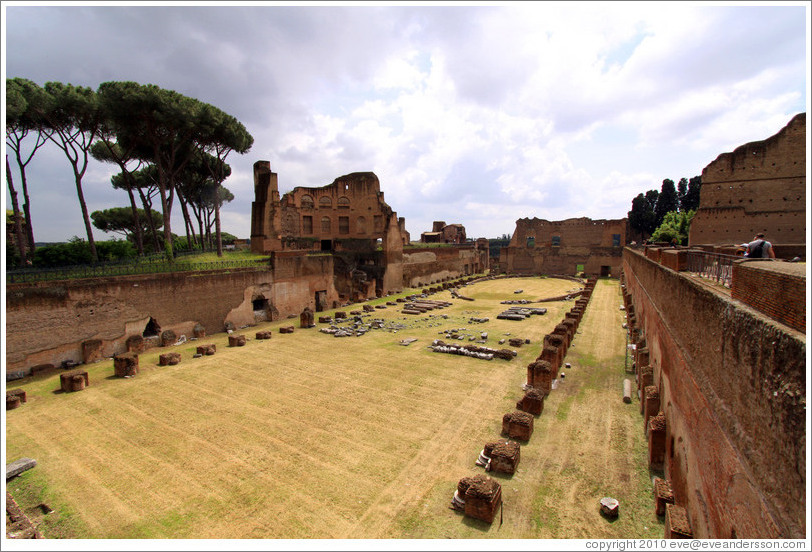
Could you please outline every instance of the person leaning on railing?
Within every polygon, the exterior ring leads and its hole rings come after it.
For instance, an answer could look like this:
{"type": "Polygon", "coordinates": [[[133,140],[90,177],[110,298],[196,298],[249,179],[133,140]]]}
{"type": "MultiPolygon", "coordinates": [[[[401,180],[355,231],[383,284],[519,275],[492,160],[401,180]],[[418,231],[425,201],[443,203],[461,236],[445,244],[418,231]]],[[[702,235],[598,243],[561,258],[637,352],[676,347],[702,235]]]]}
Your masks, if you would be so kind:
{"type": "Polygon", "coordinates": [[[763,233],[758,233],[751,242],[747,244],[747,246],[744,257],[749,258],[766,258],[775,259],[775,254],[772,245],[769,241],[765,240],[763,233]]]}

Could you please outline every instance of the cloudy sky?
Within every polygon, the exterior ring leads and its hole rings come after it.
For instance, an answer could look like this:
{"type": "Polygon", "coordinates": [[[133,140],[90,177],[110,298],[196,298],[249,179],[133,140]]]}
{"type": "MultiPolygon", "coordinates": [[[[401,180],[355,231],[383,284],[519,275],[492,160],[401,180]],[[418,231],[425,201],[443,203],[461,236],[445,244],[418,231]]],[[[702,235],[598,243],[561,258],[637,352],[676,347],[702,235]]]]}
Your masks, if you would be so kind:
{"type": "MultiPolygon", "coordinates": [[[[347,173],[372,170],[379,178],[388,204],[403,217],[414,240],[436,220],[465,224],[469,237],[496,237],[514,231],[516,220],[527,216],[559,221],[571,217],[624,218],[636,194],[661,186],[662,180],[696,176],[721,153],[777,133],[795,114],[807,111],[809,74],[809,3],[781,5],[619,2],[514,3],[475,6],[361,3],[357,5],[153,5],[55,4],[3,2],[3,67],[6,78],[23,77],[40,84],[57,81],[96,88],[104,81],[125,80],[158,85],[214,105],[241,120],[256,141],[248,154],[228,158],[234,172],[225,184],[236,198],[223,209],[223,230],[247,239],[253,195],[252,166],[256,160],[269,160],[284,193],[296,186],[322,186],[347,173]]],[[[52,147],[37,153],[28,170],[36,241],[59,241],[85,235],[71,169],[63,153],[52,147]]],[[[83,182],[89,210],[128,205],[126,194],[109,186],[113,169],[93,161],[83,182]]],[[[95,230],[96,240],[114,237],[95,230]]]]}

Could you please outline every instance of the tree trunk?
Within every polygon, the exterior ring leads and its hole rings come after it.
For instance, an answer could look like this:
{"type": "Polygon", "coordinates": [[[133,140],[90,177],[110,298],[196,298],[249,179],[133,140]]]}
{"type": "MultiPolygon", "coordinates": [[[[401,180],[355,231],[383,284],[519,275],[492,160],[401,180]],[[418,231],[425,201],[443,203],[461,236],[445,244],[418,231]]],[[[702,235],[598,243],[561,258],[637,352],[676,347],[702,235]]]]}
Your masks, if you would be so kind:
{"type": "Polygon", "coordinates": [[[190,218],[188,211],[186,202],[181,194],[179,192],[178,197],[184,219],[184,223],[187,240],[187,247],[190,249],[194,249],[195,243],[193,239],[194,234],[190,218]]]}
{"type": "Polygon", "coordinates": [[[143,241],[143,235],[140,218],[138,213],[138,209],[136,204],[134,195],[132,191],[132,185],[127,185],[127,191],[130,201],[133,214],[134,222],[135,240],[138,253],[139,256],[144,256],[143,241]]]}
{"type": "Polygon", "coordinates": [[[223,253],[221,233],[220,208],[219,210],[220,204],[219,195],[217,195],[214,203],[215,213],[215,232],[216,238],[217,256],[222,257],[223,253]]]}
{"type": "Polygon", "coordinates": [[[138,187],[138,190],[147,219],[147,223],[150,229],[152,236],[153,251],[156,253],[160,251],[160,245],[157,234],[157,228],[155,227],[152,206],[150,198],[138,187]]]}
{"type": "Polygon", "coordinates": [[[20,255],[20,266],[26,266],[26,245],[22,225],[21,216],[18,204],[16,188],[14,188],[12,176],[8,159],[6,155],[6,169],[8,186],[12,202],[15,230],[15,235],[20,255]]]}
{"type": "Polygon", "coordinates": [[[84,197],[81,183],[83,170],[81,174],[74,165],[75,183],[85,226],[88,238],[88,242],[90,247],[92,262],[97,263],[99,259],[92,231],[92,226],[84,197]]]}
{"type": "Polygon", "coordinates": [[[32,221],[30,211],[30,201],[27,186],[27,179],[24,165],[20,163],[21,160],[18,155],[18,163],[20,167],[20,171],[23,195],[24,200],[23,207],[23,211],[25,215],[26,227],[25,227],[27,247],[30,254],[33,255],[35,248],[35,244],[32,221]]]}

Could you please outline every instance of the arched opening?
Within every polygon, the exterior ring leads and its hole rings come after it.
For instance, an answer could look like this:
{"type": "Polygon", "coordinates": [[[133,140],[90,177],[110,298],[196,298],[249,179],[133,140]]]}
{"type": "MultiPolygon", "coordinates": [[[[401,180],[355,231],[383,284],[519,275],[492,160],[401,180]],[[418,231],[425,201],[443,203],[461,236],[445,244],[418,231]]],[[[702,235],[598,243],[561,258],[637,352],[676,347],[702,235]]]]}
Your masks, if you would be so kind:
{"type": "Polygon", "coordinates": [[[252,307],[255,321],[259,322],[269,320],[269,316],[270,306],[268,301],[264,296],[259,296],[252,299],[252,307]]]}
{"type": "Polygon", "coordinates": [[[141,336],[146,338],[159,336],[161,331],[160,325],[151,317],[150,318],[141,336]]]}

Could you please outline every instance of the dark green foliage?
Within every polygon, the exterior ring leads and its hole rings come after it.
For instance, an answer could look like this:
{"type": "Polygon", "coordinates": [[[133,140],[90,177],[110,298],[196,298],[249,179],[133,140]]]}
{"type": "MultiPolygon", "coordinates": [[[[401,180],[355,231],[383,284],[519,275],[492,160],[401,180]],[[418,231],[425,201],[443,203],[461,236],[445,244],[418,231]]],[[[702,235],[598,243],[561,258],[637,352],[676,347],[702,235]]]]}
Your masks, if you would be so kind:
{"type": "MultiPolygon", "coordinates": [[[[93,260],[89,245],[86,241],[77,237],[74,237],[66,243],[51,245],[38,248],[35,252],[33,260],[33,265],[38,268],[69,266],[91,264],[93,260]]],[[[100,261],[111,261],[127,259],[135,256],[136,252],[131,243],[123,240],[96,242],[96,248],[100,261]]]]}
{"type": "Polygon", "coordinates": [[[694,176],[688,181],[686,195],[680,200],[680,211],[695,211],[699,208],[701,185],[701,176],[694,176]]]}
{"type": "Polygon", "coordinates": [[[656,228],[656,217],[651,202],[641,193],[632,201],[632,209],[628,213],[628,217],[629,225],[632,231],[639,234],[641,241],[647,235],[651,235],[656,228]]]}
{"type": "MultiPolygon", "coordinates": [[[[104,232],[115,232],[123,234],[124,238],[129,240],[135,232],[135,222],[133,219],[133,213],[131,207],[115,207],[91,213],[91,218],[95,227],[104,232]]],[[[145,211],[141,209],[137,209],[142,233],[147,234],[150,230],[145,211]]],[[[159,229],[163,224],[162,214],[151,211],[154,227],[159,229]]]]}
{"type": "Polygon", "coordinates": [[[654,210],[656,221],[655,227],[659,227],[663,222],[667,213],[678,210],[679,204],[677,193],[673,180],[665,179],[663,181],[661,190],[657,199],[657,202],[654,210]]]}

